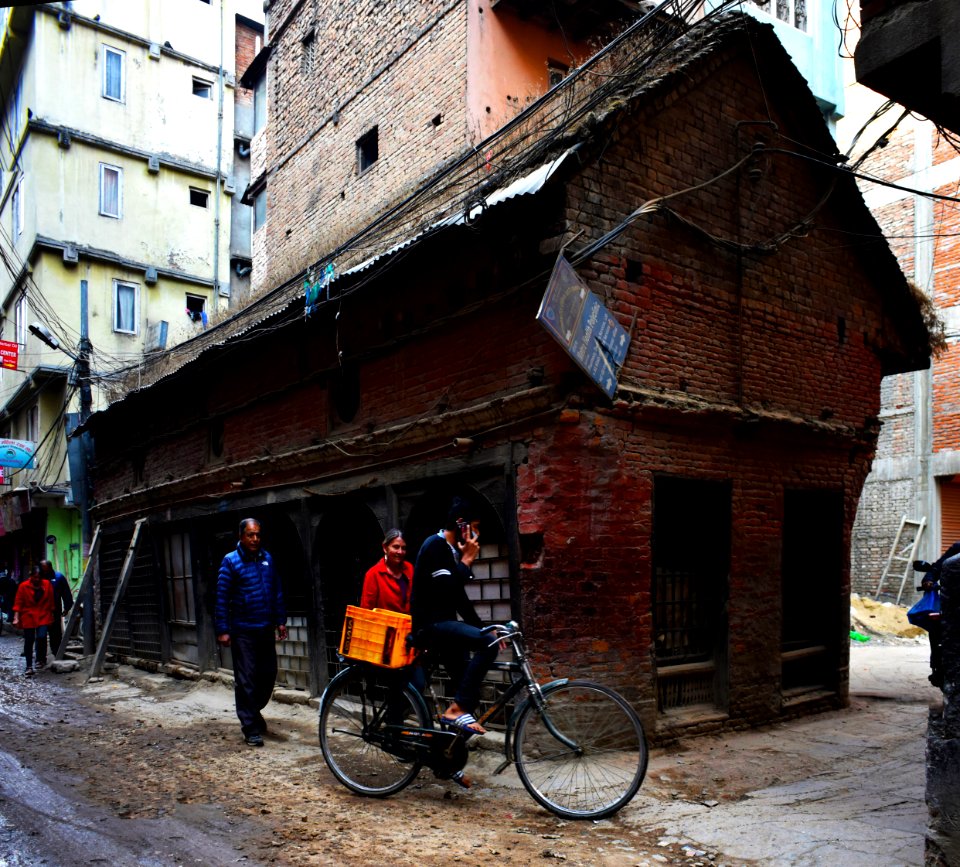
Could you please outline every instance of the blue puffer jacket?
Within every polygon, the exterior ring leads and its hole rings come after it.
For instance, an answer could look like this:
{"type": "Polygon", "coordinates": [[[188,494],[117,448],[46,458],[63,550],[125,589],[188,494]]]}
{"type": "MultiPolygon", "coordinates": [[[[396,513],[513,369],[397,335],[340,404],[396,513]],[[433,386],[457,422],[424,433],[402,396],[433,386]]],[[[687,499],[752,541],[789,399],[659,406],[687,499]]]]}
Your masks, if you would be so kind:
{"type": "Polygon", "coordinates": [[[262,550],[255,555],[249,555],[238,542],[237,549],[225,556],[221,564],[218,575],[215,617],[216,635],[227,634],[235,630],[254,629],[283,625],[287,622],[280,578],[275,571],[271,555],[262,550]]]}

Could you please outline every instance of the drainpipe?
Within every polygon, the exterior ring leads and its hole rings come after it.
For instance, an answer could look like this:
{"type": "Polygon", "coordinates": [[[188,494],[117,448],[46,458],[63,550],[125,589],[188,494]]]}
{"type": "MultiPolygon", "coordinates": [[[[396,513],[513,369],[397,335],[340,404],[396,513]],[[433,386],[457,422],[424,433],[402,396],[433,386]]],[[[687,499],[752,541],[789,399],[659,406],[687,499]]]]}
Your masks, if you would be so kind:
{"type": "Polygon", "coordinates": [[[220,57],[218,73],[218,112],[217,125],[215,201],[213,260],[213,290],[212,312],[216,313],[219,301],[219,266],[220,244],[221,205],[222,185],[222,156],[224,88],[224,5],[227,0],[220,0],[220,57]]]}
{"type": "MultiPolygon", "coordinates": [[[[915,440],[914,449],[917,465],[918,490],[916,497],[918,516],[927,516],[928,539],[923,541],[921,550],[929,551],[928,559],[937,557],[939,552],[954,541],[941,539],[941,518],[932,458],[933,450],[933,413],[932,396],[933,362],[930,367],[914,373],[915,440]]],[[[926,295],[933,297],[935,289],[933,264],[935,228],[933,202],[926,196],[914,194],[915,220],[914,279],[926,295]]],[[[925,124],[914,124],[914,169],[915,186],[926,191],[933,187],[928,175],[932,165],[932,140],[929,126],[925,124]]]]}

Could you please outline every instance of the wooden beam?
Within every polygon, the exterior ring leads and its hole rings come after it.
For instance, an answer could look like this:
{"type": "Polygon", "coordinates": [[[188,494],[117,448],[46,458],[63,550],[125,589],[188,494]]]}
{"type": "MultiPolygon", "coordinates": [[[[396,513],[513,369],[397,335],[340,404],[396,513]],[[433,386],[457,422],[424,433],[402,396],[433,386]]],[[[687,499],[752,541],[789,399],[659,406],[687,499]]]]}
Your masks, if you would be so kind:
{"type": "Polygon", "coordinates": [[[69,614],[60,645],[55,655],[54,660],[61,660],[65,653],[68,641],[78,620],[81,607],[81,601],[84,597],[88,587],[93,580],[95,565],[98,556],[100,543],[100,525],[98,524],[95,530],[86,566],[82,578],[80,586],[75,598],[76,600],[69,614]]]}

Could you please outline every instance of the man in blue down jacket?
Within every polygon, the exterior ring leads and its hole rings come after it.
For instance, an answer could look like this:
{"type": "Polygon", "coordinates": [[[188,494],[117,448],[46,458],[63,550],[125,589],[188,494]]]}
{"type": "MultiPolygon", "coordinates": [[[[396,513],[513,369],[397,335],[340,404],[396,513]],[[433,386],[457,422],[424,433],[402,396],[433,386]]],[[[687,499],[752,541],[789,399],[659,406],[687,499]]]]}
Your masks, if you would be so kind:
{"type": "Polygon", "coordinates": [[[218,575],[215,620],[217,642],[233,651],[236,710],[246,744],[262,748],[266,725],[260,712],[270,700],[277,675],[277,662],[274,633],[281,642],[287,638],[285,609],[280,578],[275,571],[270,553],[261,550],[261,524],[254,519],[248,517],[240,522],[239,541],[236,550],[224,556],[218,575]]]}

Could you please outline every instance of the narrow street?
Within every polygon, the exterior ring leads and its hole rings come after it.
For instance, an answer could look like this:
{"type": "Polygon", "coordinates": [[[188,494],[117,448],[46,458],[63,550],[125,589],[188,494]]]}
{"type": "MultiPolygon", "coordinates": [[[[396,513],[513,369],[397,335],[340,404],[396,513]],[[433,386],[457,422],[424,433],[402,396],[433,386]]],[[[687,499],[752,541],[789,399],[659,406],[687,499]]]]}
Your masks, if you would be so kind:
{"type": "Polygon", "coordinates": [[[6,631],[0,639],[0,865],[6,865],[345,864],[537,863],[552,860],[581,865],[848,865],[870,863],[872,867],[921,865],[926,811],[923,801],[924,754],[927,702],[937,696],[925,683],[926,645],[919,643],[854,647],[852,709],[749,732],[692,740],[675,749],[654,750],[646,782],[635,800],[614,819],[596,823],[564,823],[537,807],[511,771],[494,778],[495,755],[480,749],[471,762],[476,786],[468,792],[434,781],[426,771],[411,789],[383,801],[359,799],[337,784],[326,770],[316,743],[316,713],[310,706],[273,702],[264,713],[271,729],[264,749],[245,748],[232,710],[232,691],[218,683],[181,681],[125,667],[87,685],[82,673],[21,676],[20,639],[6,631]]]}

